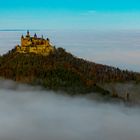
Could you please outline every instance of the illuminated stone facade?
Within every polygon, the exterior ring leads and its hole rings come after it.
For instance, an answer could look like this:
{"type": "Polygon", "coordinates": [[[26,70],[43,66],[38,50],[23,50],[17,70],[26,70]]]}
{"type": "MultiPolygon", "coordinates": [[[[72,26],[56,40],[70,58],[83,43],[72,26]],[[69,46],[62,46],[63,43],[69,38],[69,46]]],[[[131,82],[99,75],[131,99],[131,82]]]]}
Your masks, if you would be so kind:
{"type": "Polygon", "coordinates": [[[53,51],[54,49],[54,48],[50,43],[49,39],[48,38],[46,39],[43,38],[43,36],[40,38],[39,39],[35,33],[34,37],[31,37],[29,31],[27,31],[27,35],[24,37],[22,34],[21,39],[21,46],[17,45],[19,46],[16,46],[16,51],[20,53],[29,53],[42,54],[46,55],[53,51]]]}

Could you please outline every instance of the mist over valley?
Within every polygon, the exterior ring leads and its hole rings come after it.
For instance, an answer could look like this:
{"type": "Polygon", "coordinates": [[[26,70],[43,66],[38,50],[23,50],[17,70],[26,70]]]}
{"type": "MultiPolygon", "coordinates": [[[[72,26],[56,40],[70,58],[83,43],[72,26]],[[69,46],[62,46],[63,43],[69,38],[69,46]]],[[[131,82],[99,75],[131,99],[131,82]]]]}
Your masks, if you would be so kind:
{"type": "Polygon", "coordinates": [[[39,140],[66,140],[64,139],[73,140],[71,139],[78,140],[94,140],[116,140],[120,139],[123,140],[139,140],[140,134],[139,135],[140,123],[139,119],[140,115],[140,111],[139,107],[130,107],[125,105],[121,103],[108,103],[100,102],[86,98],[81,96],[73,97],[44,90],[40,87],[34,87],[23,84],[19,84],[12,81],[0,79],[0,111],[1,115],[0,120],[0,139],[5,140],[12,140],[10,139],[19,140],[39,140]]]}

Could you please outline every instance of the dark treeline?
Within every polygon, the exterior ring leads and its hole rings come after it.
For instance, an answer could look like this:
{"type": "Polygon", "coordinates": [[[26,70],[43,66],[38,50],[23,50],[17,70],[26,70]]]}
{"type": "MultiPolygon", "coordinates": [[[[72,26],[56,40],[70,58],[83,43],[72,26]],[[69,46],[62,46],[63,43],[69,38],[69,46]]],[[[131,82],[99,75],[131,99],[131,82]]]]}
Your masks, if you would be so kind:
{"type": "Polygon", "coordinates": [[[98,84],[109,82],[119,82],[134,81],[139,82],[140,77],[139,73],[132,72],[125,70],[121,70],[118,68],[116,68],[91,62],[78,58],[74,57],[72,54],[68,53],[62,48],[58,48],[48,56],[39,55],[33,54],[21,54],[17,53],[13,50],[8,53],[0,58],[0,76],[5,78],[27,83],[41,85],[47,88],[55,90],[63,90],[69,92],[73,92],[77,93],[78,92],[83,93],[88,92],[92,92],[94,91],[104,93],[108,93],[108,92],[98,86],[98,84]]]}

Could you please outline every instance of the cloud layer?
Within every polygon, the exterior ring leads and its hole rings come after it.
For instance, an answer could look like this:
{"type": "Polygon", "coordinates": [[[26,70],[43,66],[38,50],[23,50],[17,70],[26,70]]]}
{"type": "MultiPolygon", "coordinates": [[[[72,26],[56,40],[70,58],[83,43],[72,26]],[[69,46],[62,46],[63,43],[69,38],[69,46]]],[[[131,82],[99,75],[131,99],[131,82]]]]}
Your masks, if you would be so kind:
{"type": "Polygon", "coordinates": [[[48,91],[45,91],[39,87],[33,87],[25,85],[18,84],[11,81],[0,80],[0,86],[0,139],[3,140],[67,140],[101,140],[133,140],[139,140],[140,136],[139,129],[140,131],[140,120],[139,122],[140,114],[140,109],[136,108],[126,107],[122,105],[118,105],[106,103],[98,103],[93,100],[89,100],[83,97],[74,97],[76,98],[69,97],[48,91]]]}

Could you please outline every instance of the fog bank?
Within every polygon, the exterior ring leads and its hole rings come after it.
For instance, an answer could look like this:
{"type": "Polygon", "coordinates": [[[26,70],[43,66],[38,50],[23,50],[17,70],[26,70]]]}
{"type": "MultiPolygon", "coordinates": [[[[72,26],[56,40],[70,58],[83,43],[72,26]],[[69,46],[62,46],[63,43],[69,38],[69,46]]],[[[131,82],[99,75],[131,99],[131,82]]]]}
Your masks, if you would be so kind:
{"type": "Polygon", "coordinates": [[[139,132],[140,128],[140,120],[139,122],[140,114],[140,108],[132,108],[126,107],[122,105],[118,105],[107,103],[99,103],[95,101],[87,99],[83,97],[76,97],[74,98],[54,93],[50,91],[45,91],[39,87],[33,87],[25,85],[18,84],[11,81],[0,80],[0,139],[3,140],[119,140],[140,140],[140,134],[139,132]]]}

